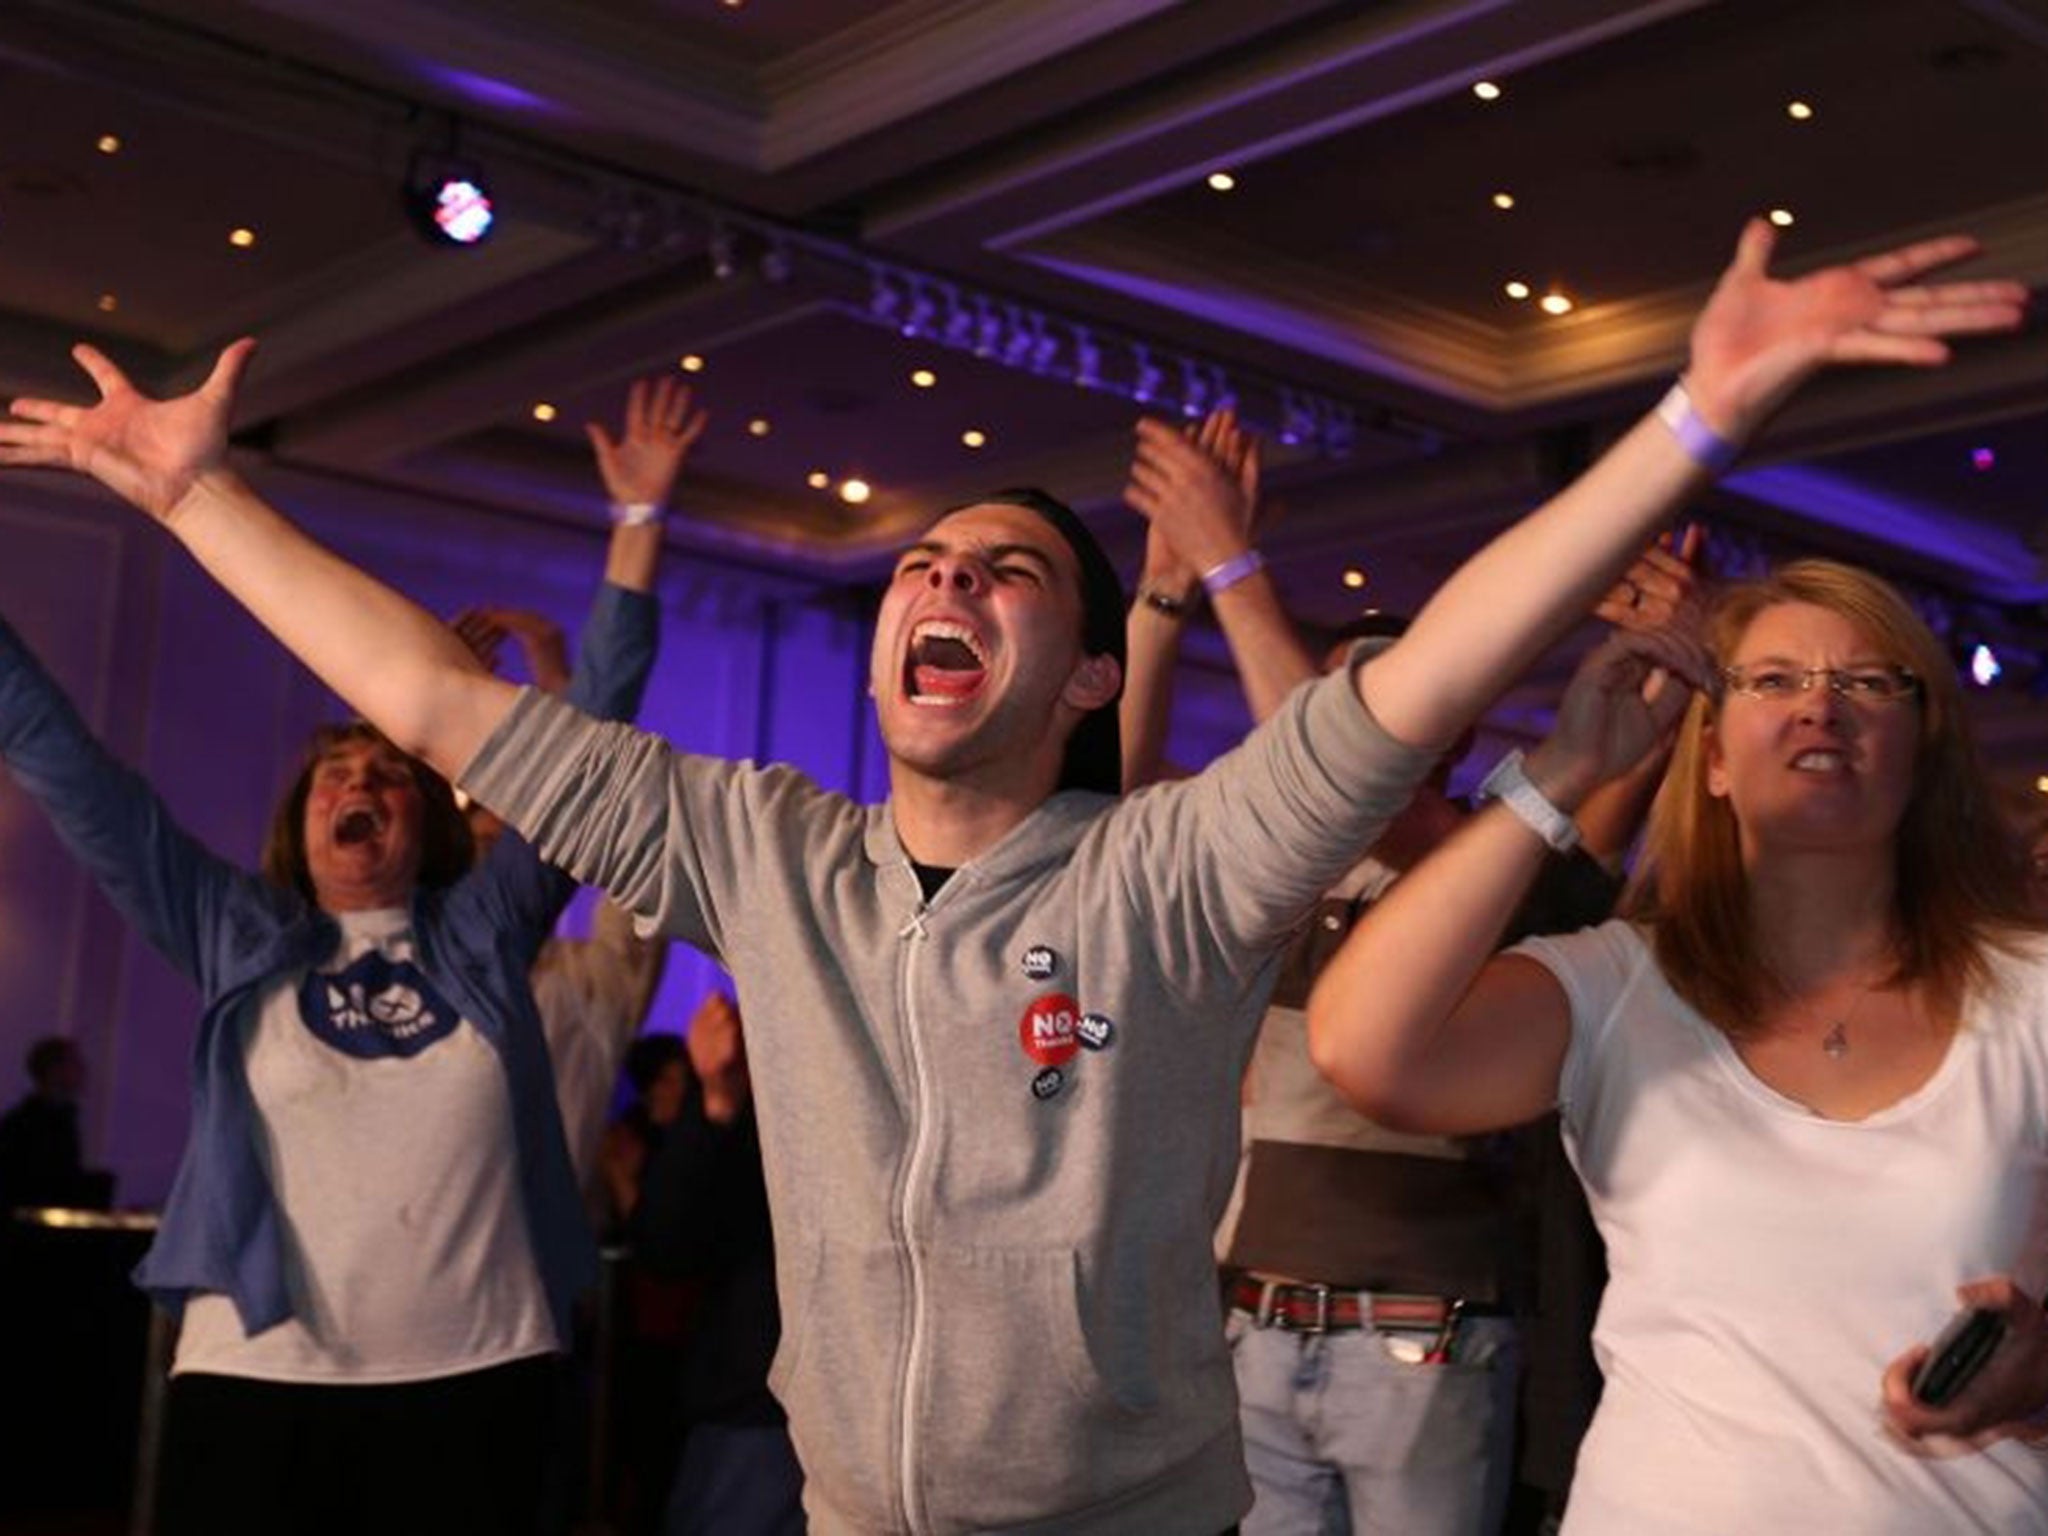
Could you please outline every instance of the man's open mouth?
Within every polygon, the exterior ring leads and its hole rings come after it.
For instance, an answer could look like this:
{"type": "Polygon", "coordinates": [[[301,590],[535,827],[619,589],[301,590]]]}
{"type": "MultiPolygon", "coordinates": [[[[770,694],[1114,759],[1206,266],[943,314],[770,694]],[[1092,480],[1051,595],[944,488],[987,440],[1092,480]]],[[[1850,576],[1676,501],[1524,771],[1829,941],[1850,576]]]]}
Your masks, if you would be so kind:
{"type": "Polygon", "coordinates": [[[948,620],[929,620],[919,623],[913,631],[905,664],[905,692],[913,703],[932,705],[956,705],[977,694],[987,679],[987,654],[979,638],[965,626],[948,620]]]}

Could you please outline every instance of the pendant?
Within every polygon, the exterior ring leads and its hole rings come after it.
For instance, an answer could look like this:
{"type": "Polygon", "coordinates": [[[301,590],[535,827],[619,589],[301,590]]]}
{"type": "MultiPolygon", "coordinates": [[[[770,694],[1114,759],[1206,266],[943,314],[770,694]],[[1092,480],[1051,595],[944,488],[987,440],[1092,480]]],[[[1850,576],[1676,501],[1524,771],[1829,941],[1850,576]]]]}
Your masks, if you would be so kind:
{"type": "Polygon", "coordinates": [[[1840,1059],[1848,1053],[1849,1042],[1844,1021],[1836,1020],[1826,1033],[1822,1042],[1822,1051],[1831,1059],[1840,1059]]]}

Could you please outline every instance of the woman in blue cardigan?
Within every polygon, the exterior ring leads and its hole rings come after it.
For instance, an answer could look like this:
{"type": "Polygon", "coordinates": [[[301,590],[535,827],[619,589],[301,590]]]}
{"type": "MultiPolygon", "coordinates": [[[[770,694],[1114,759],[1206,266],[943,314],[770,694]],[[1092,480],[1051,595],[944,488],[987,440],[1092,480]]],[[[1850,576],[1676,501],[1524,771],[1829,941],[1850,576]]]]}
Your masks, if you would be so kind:
{"type": "MultiPolygon", "coordinates": [[[[530,1527],[552,1400],[552,1358],[567,1340],[569,1308],[595,1268],[526,972],[574,887],[510,835],[473,867],[469,830],[445,780],[361,723],[320,729],[273,823],[261,877],[218,858],[180,829],[149,785],[106,753],[14,632],[0,621],[0,757],[125,914],[201,991],[190,1137],[140,1282],[181,1321],[161,1465],[160,1532],[515,1532],[530,1527]]],[[[618,521],[570,692],[585,708],[618,718],[635,712],[655,653],[654,573],[662,504],[703,419],[666,383],[634,389],[622,438],[591,432],[618,521]]]]}

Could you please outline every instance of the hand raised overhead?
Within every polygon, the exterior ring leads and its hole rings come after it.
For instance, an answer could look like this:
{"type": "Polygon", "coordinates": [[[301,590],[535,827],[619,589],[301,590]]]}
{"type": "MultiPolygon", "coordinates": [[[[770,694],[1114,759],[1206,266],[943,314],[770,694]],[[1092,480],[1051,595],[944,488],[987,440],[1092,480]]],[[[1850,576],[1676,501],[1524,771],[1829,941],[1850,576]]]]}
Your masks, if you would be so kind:
{"type": "Polygon", "coordinates": [[[2006,280],[1920,284],[1921,275],[1976,254],[1978,243],[1966,235],[1931,239],[1789,280],[1773,279],[1766,270],[1777,238],[1769,222],[1752,218],[1740,236],[1734,260],[1722,275],[1693,329],[1687,387],[1707,422],[1724,435],[1737,439],[1753,431],[1807,377],[1824,365],[1886,363],[1931,367],[1949,359],[1945,336],[2011,329],[2021,320],[2027,290],[2006,280]]]}
{"type": "Polygon", "coordinates": [[[1137,424],[1138,442],[1124,496],[1126,503],[1148,519],[1178,561],[1197,574],[1233,558],[1249,547],[1259,502],[1260,453],[1256,438],[1240,430],[1231,409],[1212,412],[1194,434],[1148,417],[1137,424]]]}
{"type": "Polygon", "coordinates": [[[254,339],[244,338],[224,348],[206,380],[196,390],[161,401],[140,394],[120,368],[95,348],[81,343],[72,354],[99,389],[99,402],[88,407],[29,397],[11,402],[11,418],[0,422],[0,464],[66,468],[91,476],[152,517],[168,523],[199,478],[222,464],[235,392],[255,346],[254,339]]]}
{"type": "Polygon", "coordinates": [[[666,501],[690,451],[708,423],[706,411],[691,411],[692,391],[673,378],[665,376],[652,380],[640,379],[631,384],[621,435],[615,439],[601,423],[585,425],[608,496],[614,503],[662,505],[666,501]]]}

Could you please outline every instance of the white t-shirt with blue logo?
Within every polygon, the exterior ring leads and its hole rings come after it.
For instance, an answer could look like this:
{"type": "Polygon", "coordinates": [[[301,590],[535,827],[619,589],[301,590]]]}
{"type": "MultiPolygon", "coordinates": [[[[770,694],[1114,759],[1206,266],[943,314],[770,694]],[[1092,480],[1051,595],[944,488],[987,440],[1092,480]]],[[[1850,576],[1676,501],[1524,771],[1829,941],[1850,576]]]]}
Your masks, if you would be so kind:
{"type": "Polygon", "coordinates": [[[403,1382],[457,1374],[555,1350],[559,1345],[531,1248],[520,1196],[509,1087],[498,1053],[436,990],[420,969],[406,909],[337,914],[343,941],[327,964],[272,987],[241,1026],[261,1157],[285,1231],[285,1271],[294,1318],[250,1338],[226,1295],[198,1293],[187,1307],[173,1369],[296,1382],[403,1382]]]}

